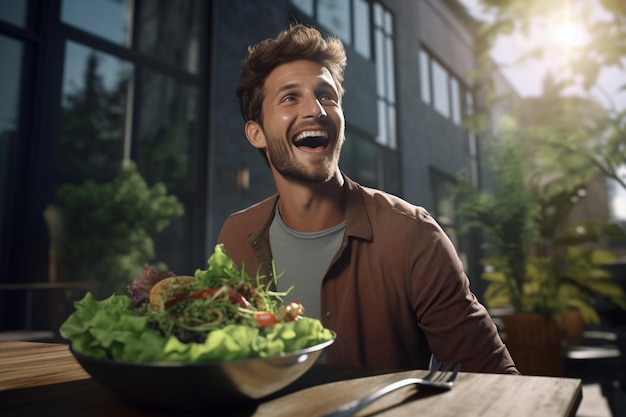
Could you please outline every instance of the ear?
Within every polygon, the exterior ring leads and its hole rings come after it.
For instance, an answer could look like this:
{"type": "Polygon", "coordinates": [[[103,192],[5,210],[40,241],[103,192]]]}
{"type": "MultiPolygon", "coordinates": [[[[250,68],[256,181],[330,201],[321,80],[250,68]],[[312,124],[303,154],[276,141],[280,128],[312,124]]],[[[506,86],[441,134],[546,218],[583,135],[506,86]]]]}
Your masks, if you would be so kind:
{"type": "Polygon", "coordinates": [[[265,136],[263,130],[260,125],[256,122],[252,121],[248,121],[245,125],[245,133],[248,140],[254,147],[258,149],[262,149],[267,147],[266,142],[265,136]]]}

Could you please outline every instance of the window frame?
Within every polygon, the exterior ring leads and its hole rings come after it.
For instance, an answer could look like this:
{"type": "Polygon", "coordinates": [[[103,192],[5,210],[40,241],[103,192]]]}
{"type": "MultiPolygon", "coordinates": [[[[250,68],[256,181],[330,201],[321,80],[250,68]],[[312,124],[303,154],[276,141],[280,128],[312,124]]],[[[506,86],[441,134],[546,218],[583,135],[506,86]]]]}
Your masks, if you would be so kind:
{"type": "Polygon", "coordinates": [[[420,100],[425,105],[432,108],[443,117],[458,127],[462,127],[466,117],[474,114],[470,114],[466,105],[466,92],[471,90],[463,79],[453,72],[425,46],[420,46],[418,50],[418,60],[420,100]],[[440,95],[445,101],[445,108],[438,108],[437,103],[438,91],[435,76],[435,69],[440,70],[445,91],[440,95]],[[429,72],[425,75],[421,72],[425,69],[429,72]],[[425,92],[428,92],[427,98],[425,92]],[[424,84],[428,81],[428,85],[424,84]]]}
{"type": "MultiPolygon", "coordinates": [[[[100,51],[133,64],[137,72],[142,68],[149,69],[197,88],[199,92],[198,107],[194,111],[199,125],[191,140],[199,144],[198,159],[206,155],[208,144],[203,138],[208,137],[208,91],[209,79],[208,62],[210,54],[201,54],[200,70],[193,75],[177,67],[74,27],[61,21],[61,0],[28,0],[28,15],[26,27],[19,27],[0,19],[0,34],[13,38],[24,44],[26,52],[22,64],[22,79],[20,87],[21,104],[18,113],[20,142],[10,158],[17,158],[16,169],[9,180],[11,189],[19,190],[6,212],[11,219],[11,227],[2,231],[2,238],[15,243],[0,259],[0,264],[9,276],[18,276],[25,280],[46,280],[50,272],[48,260],[49,248],[40,243],[36,248],[28,242],[48,242],[48,232],[42,213],[48,205],[54,203],[55,188],[62,183],[76,183],[87,179],[59,169],[55,165],[55,152],[60,130],[61,102],[66,43],[71,42],[100,51]],[[22,236],[29,236],[27,243],[22,236]]],[[[184,219],[185,241],[176,243],[185,249],[178,255],[187,269],[205,258],[205,240],[207,178],[206,165],[199,163],[193,166],[191,175],[199,180],[194,190],[177,196],[186,208],[188,216],[184,219]]],[[[199,28],[200,50],[206,51],[210,36],[209,27],[211,8],[204,2],[200,2],[201,13],[206,16],[199,28]]],[[[134,0],[138,5],[143,0],[134,0]]]]}
{"type": "Polygon", "coordinates": [[[320,6],[324,0],[312,0],[306,1],[290,0],[290,4],[299,12],[310,18],[321,25],[329,32],[337,36],[348,46],[354,49],[359,55],[368,60],[372,60],[374,53],[372,23],[373,25],[372,10],[373,4],[378,2],[367,0],[340,0],[343,2],[348,1],[348,10],[349,38],[347,39],[339,35],[332,26],[320,19],[320,6]],[[357,37],[357,27],[363,24],[367,26],[365,30],[368,34],[366,47],[368,50],[366,54],[357,44],[361,43],[356,41],[357,37]],[[357,19],[355,10],[357,9],[356,3],[364,5],[367,10],[367,19],[357,19]]]}

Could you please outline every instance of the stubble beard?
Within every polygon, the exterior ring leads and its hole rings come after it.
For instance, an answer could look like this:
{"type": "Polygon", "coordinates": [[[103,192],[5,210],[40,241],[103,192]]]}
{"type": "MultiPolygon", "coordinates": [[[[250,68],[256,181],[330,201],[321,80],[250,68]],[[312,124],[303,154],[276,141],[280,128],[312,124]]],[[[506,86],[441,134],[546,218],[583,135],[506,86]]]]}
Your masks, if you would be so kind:
{"type": "Polygon", "coordinates": [[[267,151],[268,158],[271,164],[278,173],[286,179],[306,183],[325,183],[332,179],[335,175],[343,140],[340,140],[330,158],[325,158],[323,162],[311,169],[306,167],[300,162],[295,159],[289,148],[281,146],[273,146],[267,151]]]}

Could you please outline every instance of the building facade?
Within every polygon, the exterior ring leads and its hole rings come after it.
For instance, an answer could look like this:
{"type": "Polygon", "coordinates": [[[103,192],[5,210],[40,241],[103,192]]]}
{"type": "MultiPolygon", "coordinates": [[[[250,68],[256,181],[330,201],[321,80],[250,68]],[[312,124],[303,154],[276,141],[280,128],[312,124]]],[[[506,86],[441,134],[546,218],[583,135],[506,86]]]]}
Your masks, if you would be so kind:
{"type": "MultiPolygon", "coordinates": [[[[0,3],[0,54],[3,58],[0,104],[0,215],[2,284],[25,284],[44,281],[98,281],[99,277],[72,277],[50,270],[54,268],[53,227],[43,214],[56,203],[59,186],[92,180],[101,183],[113,179],[123,160],[133,160],[149,185],[161,181],[182,203],[186,213],[154,238],[156,257],[179,274],[188,274],[205,265],[225,217],[276,192],[266,162],[246,140],[235,92],[240,65],[249,45],[271,36],[294,21],[310,24],[343,40],[348,54],[344,104],[347,140],[340,164],[348,176],[365,185],[383,189],[430,210],[458,246],[476,293],[483,291],[477,271],[478,245],[460,236],[452,189],[460,173],[479,185],[483,177],[480,137],[464,127],[463,121],[472,114],[481,97],[469,74],[476,65],[471,20],[457,1],[423,0],[167,0],[18,0],[0,3]]],[[[21,309],[29,303],[21,292],[0,291],[0,328],[24,327],[21,309]]]]}

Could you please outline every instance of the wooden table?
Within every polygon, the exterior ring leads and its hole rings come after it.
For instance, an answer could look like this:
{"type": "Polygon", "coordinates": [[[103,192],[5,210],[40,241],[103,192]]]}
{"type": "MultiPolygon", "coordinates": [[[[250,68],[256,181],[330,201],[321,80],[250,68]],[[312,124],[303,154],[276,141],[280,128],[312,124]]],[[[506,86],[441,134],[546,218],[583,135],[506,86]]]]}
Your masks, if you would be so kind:
{"type": "MultiPolygon", "coordinates": [[[[56,414],[67,416],[89,415],[94,416],[157,416],[161,414],[128,404],[95,382],[83,370],[70,353],[67,345],[29,342],[0,342],[0,416],[34,416],[56,414]]],[[[467,373],[460,373],[454,388],[450,391],[434,395],[420,394],[415,387],[407,387],[364,409],[359,415],[398,416],[443,416],[510,417],[525,416],[574,417],[582,396],[582,384],[580,379],[467,373]]],[[[400,378],[408,376],[422,376],[427,372],[423,370],[381,373],[373,370],[336,367],[318,364],[289,388],[251,406],[215,413],[210,415],[258,417],[314,417],[330,411],[343,403],[357,398],[400,378]]]]}

